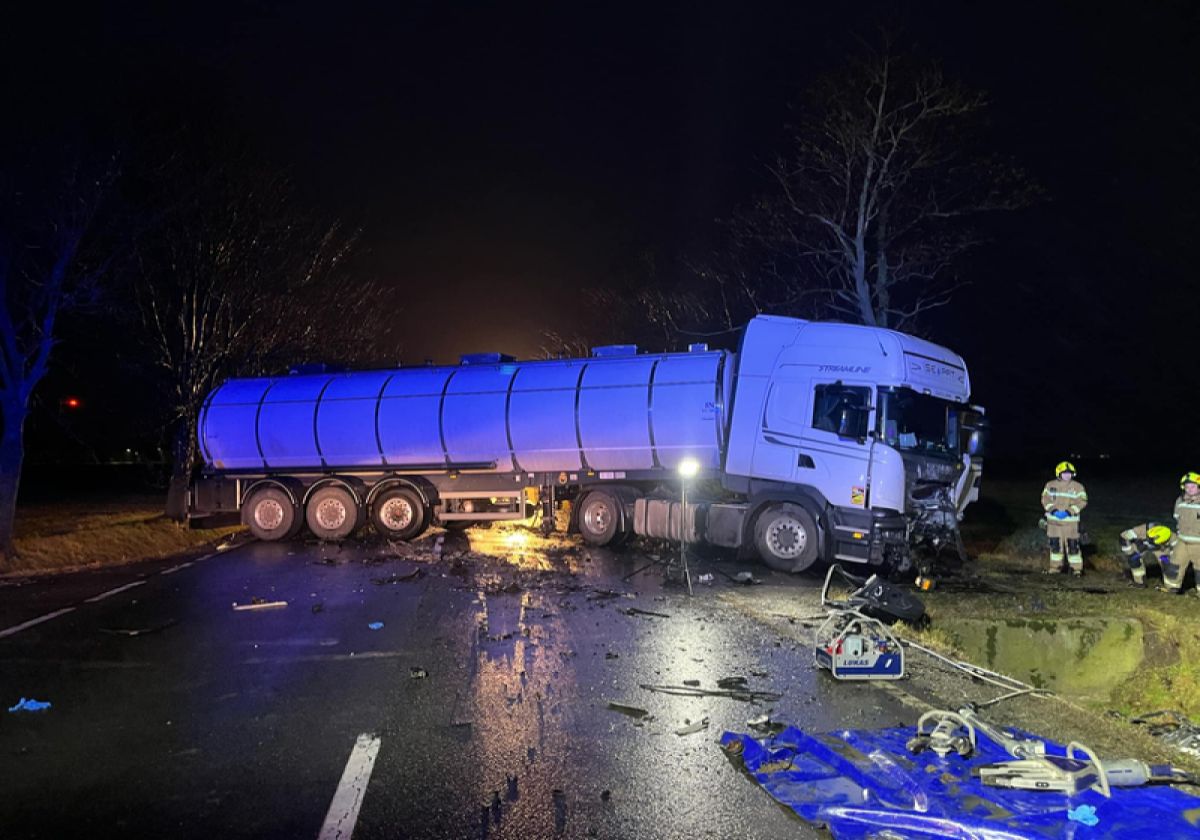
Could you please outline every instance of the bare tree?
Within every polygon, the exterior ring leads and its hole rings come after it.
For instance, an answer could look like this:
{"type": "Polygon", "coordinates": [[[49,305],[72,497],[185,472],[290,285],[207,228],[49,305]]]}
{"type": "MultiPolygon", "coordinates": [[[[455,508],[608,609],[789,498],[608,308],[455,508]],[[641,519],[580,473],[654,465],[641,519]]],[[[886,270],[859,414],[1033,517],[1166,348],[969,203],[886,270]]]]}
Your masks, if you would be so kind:
{"type": "Polygon", "coordinates": [[[192,469],[197,460],[197,421],[205,396],[226,377],[286,371],[290,366],[313,361],[347,363],[387,352],[390,316],[379,284],[353,277],[347,266],[359,235],[336,222],[319,222],[301,208],[286,177],[240,161],[205,170],[194,188],[171,206],[158,227],[141,246],[141,273],[134,290],[152,352],[170,403],[173,466],[166,503],[167,516],[182,521],[186,515],[186,496],[192,469]]]}
{"type": "Polygon", "coordinates": [[[895,55],[887,48],[858,59],[844,72],[818,81],[800,112],[789,150],[767,166],[776,189],[736,216],[731,226],[738,249],[754,258],[755,282],[732,290],[757,306],[824,312],[866,324],[904,329],[930,310],[946,305],[964,282],[953,270],[961,256],[984,241],[976,222],[986,213],[1023,206],[1035,193],[1018,169],[978,151],[977,130],[986,99],[945,78],[938,66],[895,55]]]}
{"type": "Polygon", "coordinates": [[[24,457],[24,428],[35,390],[50,368],[60,316],[96,300],[99,282],[108,270],[109,259],[97,260],[89,255],[88,242],[95,237],[94,218],[116,170],[109,167],[102,177],[88,179],[78,166],[51,190],[43,184],[19,184],[17,175],[1,184],[3,208],[0,223],[0,419],[4,425],[0,437],[0,568],[12,557],[16,506],[24,457]]]}

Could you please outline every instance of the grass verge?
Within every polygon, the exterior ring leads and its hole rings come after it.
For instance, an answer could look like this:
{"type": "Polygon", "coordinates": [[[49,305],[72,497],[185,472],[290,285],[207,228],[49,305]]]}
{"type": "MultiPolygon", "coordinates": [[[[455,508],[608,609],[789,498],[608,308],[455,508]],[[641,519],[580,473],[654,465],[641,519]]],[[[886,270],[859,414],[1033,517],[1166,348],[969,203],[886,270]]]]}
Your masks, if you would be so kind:
{"type": "Polygon", "coordinates": [[[239,530],[239,526],[227,526],[208,529],[194,529],[171,522],[162,515],[161,499],[149,496],[128,499],[22,506],[18,511],[15,543],[16,555],[0,571],[6,573],[31,573],[120,564],[165,557],[221,539],[239,530]]]}

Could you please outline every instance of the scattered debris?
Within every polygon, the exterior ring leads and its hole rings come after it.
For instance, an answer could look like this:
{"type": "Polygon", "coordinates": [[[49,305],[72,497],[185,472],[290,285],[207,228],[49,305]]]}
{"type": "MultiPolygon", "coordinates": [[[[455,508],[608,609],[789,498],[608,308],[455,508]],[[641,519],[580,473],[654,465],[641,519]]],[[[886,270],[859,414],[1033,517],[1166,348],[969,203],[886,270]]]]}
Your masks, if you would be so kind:
{"type": "Polygon", "coordinates": [[[646,717],[650,714],[646,709],[613,701],[609,701],[607,705],[608,709],[636,719],[641,719],[646,717]]]}
{"type": "Polygon", "coordinates": [[[602,801],[607,802],[611,800],[612,793],[610,789],[605,789],[601,791],[600,797],[602,801]]]}
{"type": "Polygon", "coordinates": [[[425,569],[417,568],[410,572],[402,575],[394,574],[384,578],[372,578],[371,583],[375,585],[381,586],[413,581],[424,577],[426,574],[425,569]]]}
{"type": "Polygon", "coordinates": [[[1187,754],[1200,757],[1200,728],[1180,712],[1171,710],[1160,710],[1132,718],[1129,722],[1135,725],[1145,726],[1147,733],[1187,754]]]}
{"type": "Polygon", "coordinates": [[[426,679],[429,675],[426,669],[416,666],[410,667],[410,679],[426,679]]]}
{"type": "Polygon", "coordinates": [[[179,622],[173,618],[163,623],[143,628],[101,628],[100,632],[107,633],[105,634],[129,637],[135,637],[157,633],[175,625],[179,622]]]}
{"type": "Polygon", "coordinates": [[[677,727],[674,731],[677,736],[684,736],[696,733],[708,729],[709,723],[709,718],[705,717],[693,722],[685,719],[683,727],[677,727]]]}
{"type": "Polygon", "coordinates": [[[51,708],[51,703],[47,701],[38,701],[34,699],[22,697],[17,704],[12,707],[8,708],[8,712],[13,713],[24,711],[33,712],[41,711],[51,708]]]}
{"type": "Polygon", "coordinates": [[[323,612],[323,602],[319,602],[315,603],[311,606],[311,611],[314,615],[323,612]]]}
{"type": "Polygon", "coordinates": [[[250,603],[242,604],[234,602],[232,606],[235,611],[241,611],[263,609],[287,607],[289,602],[283,600],[277,601],[267,601],[261,598],[253,597],[250,603]]]}
{"type": "Polygon", "coordinates": [[[611,651],[607,651],[605,655],[606,660],[611,660],[619,658],[619,654],[615,652],[611,651]]]}
{"type": "Polygon", "coordinates": [[[746,585],[762,584],[762,581],[754,578],[753,573],[748,571],[744,571],[736,574],[734,578],[735,582],[746,585]]]}
{"type": "Polygon", "coordinates": [[[710,573],[700,575],[697,579],[697,582],[706,584],[711,585],[714,581],[714,575],[710,573]]]}
{"type": "Polygon", "coordinates": [[[385,623],[380,621],[376,621],[368,624],[368,629],[375,631],[383,629],[385,623]]]}
{"type": "Polygon", "coordinates": [[[625,608],[620,608],[618,611],[626,615],[632,616],[641,615],[670,619],[670,615],[652,611],[645,610],[634,607],[627,607],[625,608]]]}
{"type": "Polygon", "coordinates": [[[700,686],[700,681],[696,679],[686,679],[683,681],[683,685],[691,687],[696,687],[700,686]]]}
{"type": "Polygon", "coordinates": [[[773,702],[782,699],[783,694],[779,692],[746,688],[736,689],[707,689],[681,685],[670,685],[638,684],[642,689],[654,692],[677,696],[700,697],[725,697],[746,702],[756,702],[760,701],[773,702]]]}
{"type": "Polygon", "coordinates": [[[726,689],[741,689],[747,687],[747,678],[743,676],[731,676],[718,679],[717,684],[719,688],[726,689]]]}

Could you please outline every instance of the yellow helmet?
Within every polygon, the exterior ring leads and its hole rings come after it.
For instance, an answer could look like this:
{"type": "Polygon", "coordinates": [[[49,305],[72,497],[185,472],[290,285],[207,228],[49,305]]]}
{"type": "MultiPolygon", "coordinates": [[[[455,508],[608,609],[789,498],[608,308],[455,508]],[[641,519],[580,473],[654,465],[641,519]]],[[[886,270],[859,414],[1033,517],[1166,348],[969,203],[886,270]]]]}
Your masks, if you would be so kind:
{"type": "Polygon", "coordinates": [[[1172,533],[1169,527],[1158,525],[1153,525],[1147,529],[1147,537],[1155,546],[1160,546],[1166,543],[1171,539],[1172,533]]]}
{"type": "Polygon", "coordinates": [[[1055,477],[1059,476],[1064,472],[1070,472],[1075,475],[1076,471],[1075,466],[1070,462],[1064,461],[1057,464],[1055,468],[1055,477]]]}
{"type": "Polygon", "coordinates": [[[1183,488],[1187,483],[1194,483],[1200,486],[1200,473],[1196,472],[1188,472],[1181,478],[1180,487],[1183,488]]]}

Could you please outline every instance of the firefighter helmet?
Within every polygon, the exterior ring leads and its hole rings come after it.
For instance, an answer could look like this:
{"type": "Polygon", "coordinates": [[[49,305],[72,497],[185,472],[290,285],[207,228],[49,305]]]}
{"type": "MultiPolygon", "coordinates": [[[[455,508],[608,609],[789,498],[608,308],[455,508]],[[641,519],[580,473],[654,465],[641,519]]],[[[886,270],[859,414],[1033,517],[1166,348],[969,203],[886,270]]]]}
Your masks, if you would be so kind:
{"type": "Polygon", "coordinates": [[[1156,546],[1161,546],[1168,542],[1171,538],[1172,534],[1170,528],[1165,526],[1152,524],[1147,530],[1147,538],[1156,546]]]}
{"type": "Polygon", "coordinates": [[[1055,468],[1055,477],[1060,476],[1064,472],[1069,472],[1074,475],[1076,472],[1075,466],[1069,461],[1064,461],[1057,464],[1055,468]]]}
{"type": "Polygon", "coordinates": [[[1200,473],[1196,472],[1188,472],[1181,478],[1180,487],[1182,488],[1189,483],[1200,485],[1200,473]]]}

